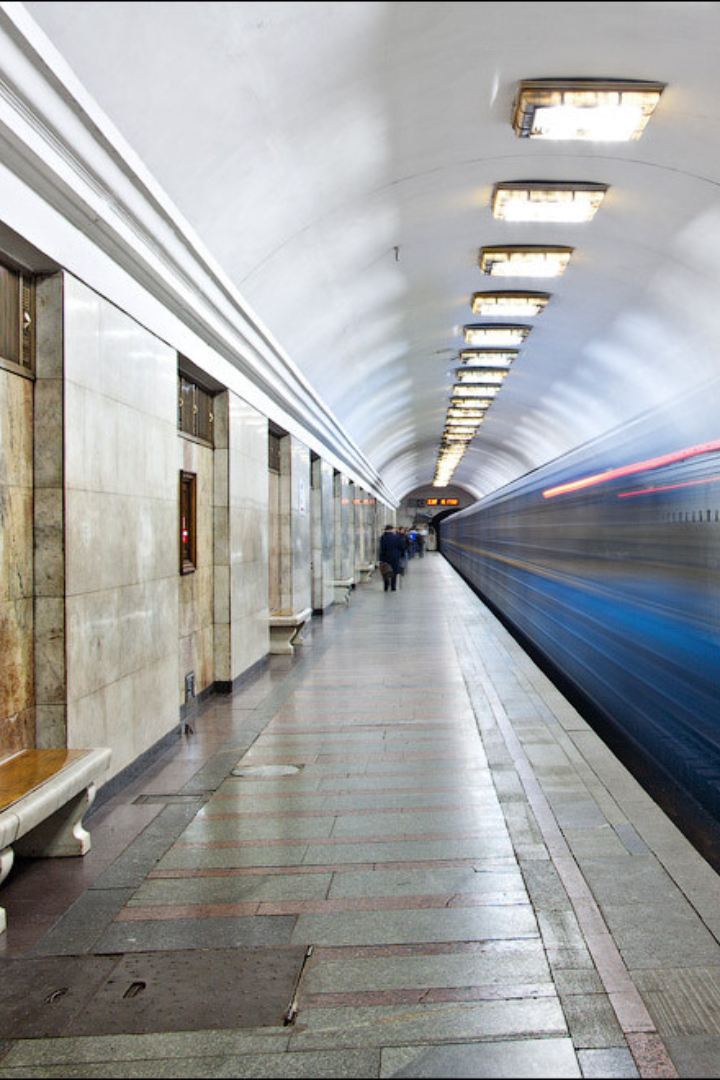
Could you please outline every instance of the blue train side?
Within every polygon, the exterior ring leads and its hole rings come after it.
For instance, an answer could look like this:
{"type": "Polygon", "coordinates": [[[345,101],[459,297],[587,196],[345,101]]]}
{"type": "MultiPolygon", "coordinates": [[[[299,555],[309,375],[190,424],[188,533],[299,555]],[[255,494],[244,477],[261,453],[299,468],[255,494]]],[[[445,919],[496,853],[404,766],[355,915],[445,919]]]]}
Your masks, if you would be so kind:
{"type": "Polygon", "coordinates": [[[720,822],[720,422],[710,418],[682,425],[657,416],[648,418],[530,474],[443,523],[440,550],[474,588],[558,670],[606,722],[720,822]]]}

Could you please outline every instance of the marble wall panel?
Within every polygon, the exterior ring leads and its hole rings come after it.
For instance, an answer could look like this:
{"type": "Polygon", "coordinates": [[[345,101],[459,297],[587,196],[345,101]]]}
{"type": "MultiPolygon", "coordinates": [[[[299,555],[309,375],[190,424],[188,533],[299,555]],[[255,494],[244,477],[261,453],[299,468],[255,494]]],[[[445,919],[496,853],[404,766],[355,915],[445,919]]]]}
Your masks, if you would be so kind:
{"type": "Polygon", "coordinates": [[[333,603],[335,524],[333,493],[333,467],[327,463],[318,458],[312,464],[313,501],[312,506],[312,606],[315,611],[323,611],[333,603]]]}
{"type": "Polygon", "coordinates": [[[67,745],[107,745],[113,749],[112,775],[150,747],[177,723],[179,648],[178,548],[177,536],[179,472],[176,400],[177,354],[108,302],[71,277],[64,276],[65,525],[67,745]]]}
{"type": "Polygon", "coordinates": [[[354,577],[354,552],[352,490],[353,486],[348,479],[340,473],[336,473],[334,479],[335,554],[334,565],[335,579],[340,580],[347,580],[354,577]]]}
{"type": "Polygon", "coordinates": [[[334,595],[335,527],[334,498],[334,471],[332,466],[326,462],[322,462],[321,484],[323,513],[322,518],[322,556],[323,572],[322,599],[324,608],[330,607],[334,600],[334,595]]]}
{"type": "Polygon", "coordinates": [[[309,449],[299,440],[291,436],[291,526],[292,558],[290,604],[290,610],[299,611],[312,606],[311,581],[311,500],[310,455],[309,449]]]}
{"type": "Polygon", "coordinates": [[[34,532],[33,509],[33,383],[27,379],[0,369],[0,643],[0,760],[21,749],[33,747],[35,740],[34,683],[33,554],[34,532]]]}
{"type": "Polygon", "coordinates": [[[228,526],[229,607],[230,615],[226,645],[229,655],[230,682],[269,653],[269,576],[270,520],[267,419],[233,394],[228,394],[228,503],[229,507],[228,526]]]}
{"type": "Polygon", "coordinates": [[[281,493],[283,480],[282,476],[274,471],[269,471],[268,480],[269,493],[268,518],[268,594],[269,611],[274,612],[282,610],[283,604],[284,553],[283,546],[283,517],[281,493]]]}

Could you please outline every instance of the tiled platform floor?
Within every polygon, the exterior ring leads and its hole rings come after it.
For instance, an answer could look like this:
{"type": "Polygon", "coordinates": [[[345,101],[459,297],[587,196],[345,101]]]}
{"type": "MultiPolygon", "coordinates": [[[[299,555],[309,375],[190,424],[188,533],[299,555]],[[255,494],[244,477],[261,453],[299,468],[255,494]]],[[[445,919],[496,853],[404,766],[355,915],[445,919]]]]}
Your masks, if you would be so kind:
{"type": "Polygon", "coordinates": [[[237,695],[207,702],[174,748],[90,818],[95,848],[84,860],[21,862],[4,890],[9,929],[0,947],[0,1077],[674,1077],[720,1077],[720,880],[439,555],[414,560],[399,592],[386,594],[376,579],[312,626],[302,650],[294,658],[277,657],[237,695]],[[258,1008],[245,1013],[232,998],[258,1008]]]}

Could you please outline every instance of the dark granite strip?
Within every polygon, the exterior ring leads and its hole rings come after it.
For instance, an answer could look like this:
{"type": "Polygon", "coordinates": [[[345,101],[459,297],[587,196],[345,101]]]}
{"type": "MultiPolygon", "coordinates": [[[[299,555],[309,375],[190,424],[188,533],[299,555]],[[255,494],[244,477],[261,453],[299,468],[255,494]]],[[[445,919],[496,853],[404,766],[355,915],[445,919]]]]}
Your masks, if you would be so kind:
{"type": "Polygon", "coordinates": [[[157,863],[179,837],[196,815],[200,804],[194,802],[190,804],[174,804],[166,806],[143,831],[125,851],[91,886],[91,890],[123,889],[128,888],[137,889],[157,863]]]}
{"type": "Polygon", "coordinates": [[[114,888],[105,890],[95,889],[89,890],[80,899],[76,901],[63,918],[46,934],[29,954],[31,956],[72,956],[90,952],[97,940],[114,921],[119,912],[131,898],[135,888],[114,888]]]}
{"type": "Polygon", "coordinates": [[[95,943],[94,952],[107,954],[197,949],[221,949],[263,946],[289,946],[297,917],[284,916],[250,917],[225,919],[177,919],[164,922],[155,921],[122,923],[114,922],[95,943]]]}

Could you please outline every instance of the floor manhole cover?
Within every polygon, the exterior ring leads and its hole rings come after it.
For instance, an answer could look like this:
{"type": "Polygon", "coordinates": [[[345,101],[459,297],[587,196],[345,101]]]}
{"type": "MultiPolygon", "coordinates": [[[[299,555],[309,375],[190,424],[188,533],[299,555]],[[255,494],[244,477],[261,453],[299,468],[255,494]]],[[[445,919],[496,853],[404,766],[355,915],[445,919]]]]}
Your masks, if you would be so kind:
{"type": "Polygon", "coordinates": [[[238,765],[232,771],[232,775],[236,776],[252,778],[270,778],[297,775],[300,771],[300,767],[289,765],[269,765],[247,766],[238,765]]]}
{"type": "Polygon", "coordinates": [[[268,1027],[281,1027],[292,1003],[304,960],[306,947],[296,946],[155,952],[123,956],[102,987],[96,988],[92,998],[63,1030],[63,1036],[85,1036],[268,1027]]]}

